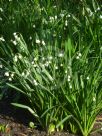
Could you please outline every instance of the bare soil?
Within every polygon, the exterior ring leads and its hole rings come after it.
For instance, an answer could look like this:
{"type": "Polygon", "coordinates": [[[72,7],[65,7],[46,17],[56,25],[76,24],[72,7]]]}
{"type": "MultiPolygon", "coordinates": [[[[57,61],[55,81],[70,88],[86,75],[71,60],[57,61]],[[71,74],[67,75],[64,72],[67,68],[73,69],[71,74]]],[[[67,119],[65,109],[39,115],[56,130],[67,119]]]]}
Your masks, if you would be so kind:
{"type": "MultiPolygon", "coordinates": [[[[0,132],[0,136],[47,136],[47,133],[39,128],[33,129],[33,131],[30,127],[29,129],[29,125],[28,125],[30,121],[33,121],[33,117],[29,114],[30,113],[21,109],[16,109],[13,107],[6,101],[4,102],[5,101],[1,102],[0,103],[0,126],[3,125],[7,126],[5,130],[5,134],[4,132],[0,132]]],[[[72,134],[71,134],[68,132],[56,132],[50,135],[53,136],[76,136],[72,134]]],[[[90,136],[102,136],[102,132],[100,132],[102,131],[98,132],[90,136]]],[[[96,118],[98,118],[98,121],[102,121],[102,115],[100,115],[96,118]]],[[[99,125],[95,125],[95,128],[99,128],[101,126],[99,125]]],[[[78,134],[77,136],[79,136],[78,134]]]]}

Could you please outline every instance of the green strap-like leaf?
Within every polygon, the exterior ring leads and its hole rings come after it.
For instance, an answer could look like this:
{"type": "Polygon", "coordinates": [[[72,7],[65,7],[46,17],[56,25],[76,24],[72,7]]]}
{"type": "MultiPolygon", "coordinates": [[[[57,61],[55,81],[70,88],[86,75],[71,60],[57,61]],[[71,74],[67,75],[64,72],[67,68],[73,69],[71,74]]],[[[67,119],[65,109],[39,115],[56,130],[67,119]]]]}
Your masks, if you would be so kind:
{"type": "Polygon", "coordinates": [[[33,110],[28,106],[22,104],[14,103],[10,103],[13,105],[17,107],[24,108],[22,109],[27,109],[30,113],[36,117],[38,117],[38,116],[35,112],[34,110],[33,110]]]}
{"type": "Polygon", "coordinates": [[[56,128],[58,128],[60,126],[66,121],[73,116],[71,115],[69,115],[66,117],[57,124],[56,128]]]}

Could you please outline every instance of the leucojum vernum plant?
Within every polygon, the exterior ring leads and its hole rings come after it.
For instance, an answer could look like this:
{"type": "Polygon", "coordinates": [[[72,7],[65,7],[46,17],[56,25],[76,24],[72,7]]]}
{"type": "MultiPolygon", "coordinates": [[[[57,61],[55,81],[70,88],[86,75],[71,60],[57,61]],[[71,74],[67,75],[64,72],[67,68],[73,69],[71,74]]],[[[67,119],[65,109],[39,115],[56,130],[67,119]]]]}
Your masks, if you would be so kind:
{"type": "Polygon", "coordinates": [[[29,51],[28,47],[23,38],[20,34],[14,33],[15,43],[13,41],[13,45],[16,49],[15,53],[12,49],[12,46],[5,50],[6,43],[2,44],[2,48],[7,55],[8,53],[9,61],[1,60],[4,66],[4,75],[8,86],[21,93],[29,100],[29,105],[26,105],[18,103],[12,103],[13,105],[29,110],[30,113],[33,114],[39,124],[49,133],[56,130],[58,131],[70,128],[70,131],[76,134],[82,134],[83,136],[87,136],[95,131],[93,127],[96,122],[96,118],[102,109],[102,60],[101,56],[102,50],[99,51],[99,56],[94,58],[94,53],[90,51],[94,44],[94,40],[87,46],[81,46],[80,49],[78,45],[73,43],[69,37],[66,42],[62,48],[58,48],[57,40],[54,46],[49,43],[41,45],[41,41],[37,39],[37,44],[34,49],[29,51]]]}
{"type": "Polygon", "coordinates": [[[4,1],[0,1],[0,90],[0,99],[2,99],[5,92],[8,94],[13,90],[18,98],[17,94],[23,94],[26,99],[29,103],[20,103],[19,100],[16,103],[12,102],[12,105],[26,109],[34,116],[35,120],[33,127],[41,125],[40,126],[49,133],[53,131],[68,130],[72,133],[87,136],[100,130],[101,128],[97,130],[94,129],[94,124],[99,123],[97,120],[97,116],[102,110],[102,55],[101,28],[100,28],[102,19],[101,10],[102,7],[99,1],[91,0],[69,1],[65,0],[61,1],[38,1],[40,0],[32,1],[16,1],[10,0],[4,3],[4,1]],[[13,32],[13,38],[11,37],[13,32]],[[12,89],[8,89],[11,87],[12,89]]]}

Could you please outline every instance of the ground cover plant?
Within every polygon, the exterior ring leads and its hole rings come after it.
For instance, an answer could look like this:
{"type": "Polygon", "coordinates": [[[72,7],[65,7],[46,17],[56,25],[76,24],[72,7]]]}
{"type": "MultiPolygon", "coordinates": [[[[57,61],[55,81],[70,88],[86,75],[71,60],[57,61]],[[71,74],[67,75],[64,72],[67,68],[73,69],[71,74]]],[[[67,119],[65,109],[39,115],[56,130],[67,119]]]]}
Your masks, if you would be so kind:
{"type": "Polygon", "coordinates": [[[97,130],[93,129],[95,123],[97,115],[102,111],[102,62],[101,23],[102,19],[100,2],[94,1],[94,0],[90,2],[86,0],[80,1],[54,1],[43,2],[38,0],[36,1],[26,1],[22,2],[16,1],[17,2],[9,1],[3,6],[4,1],[1,1],[0,15],[1,15],[1,27],[0,31],[1,35],[0,42],[0,85],[2,89],[1,98],[6,91],[6,96],[13,92],[8,90],[9,87],[13,88],[17,94],[17,102],[12,104],[12,105],[26,109],[34,116],[35,120],[35,125],[40,126],[50,134],[53,131],[70,130],[71,133],[87,136],[91,133],[101,130],[101,127],[97,130]],[[19,93],[23,94],[28,101],[28,104],[23,103],[19,103],[19,93]]]}

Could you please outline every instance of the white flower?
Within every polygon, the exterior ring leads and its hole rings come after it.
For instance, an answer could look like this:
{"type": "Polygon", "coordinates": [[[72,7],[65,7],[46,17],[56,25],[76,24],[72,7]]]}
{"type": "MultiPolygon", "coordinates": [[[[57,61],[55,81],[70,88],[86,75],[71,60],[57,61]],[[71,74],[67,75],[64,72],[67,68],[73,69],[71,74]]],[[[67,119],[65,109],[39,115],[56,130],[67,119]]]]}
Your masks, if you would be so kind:
{"type": "Polygon", "coordinates": [[[95,11],[95,12],[100,11],[100,7],[98,7],[95,11]]]}
{"type": "Polygon", "coordinates": [[[54,17],[52,17],[50,16],[49,18],[51,22],[54,21],[54,17]]]}
{"type": "Polygon", "coordinates": [[[63,53],[59,53],[58,57],[63,57],[65,55],[63,53]]]}
{"type": "Polygon", "coordinates": [[[12,34],[15,36],[18,34],[15,32],[12,34]]]}
{"type": "Polygon", "coordinates": [[[25,74],[23,71],[21,75],[24,76],[25,74]]]}
{"type": "Polygon", "coordinates": [[[65,72],[67,75],[67,70],[65,72]]]}
{"type": "Polygon", "coordinates": [[[68,78],[67,81],[70,82],[70,78],[68,78]]]}
{"type": "Polygon", "coordinates": [[[33,29],[34,28],[37,26],[33,25],[33,29]]]}
{"type": "Polygon", "coordinates": [[[16,38],[14,39],[19,39],[18,35],[13,36],[16,38]]]}
{"type": "Polygon", "coordinates": [[[45,8],[41,8],[42,12],[44,9],[45,8]]]}
{"type": "Polygon", "coordinates": [[[49,62],[47,60],[46,63],[44,64],[47,68],[49,66],[49,62]]]}
{"type": "Polygon", "coordinates": [[[72,89],[72,85],[70,83],[69,88],[72,89]]]}
{"type": "Polygon", "coordinates": [[[51,61],[49,59],[48,63],[51,64],[51,61]]]}
{"type": "Polygon", "coordinates": [[[3,12],[3,10],[4,9],[0,8],[0,11],[3,12]]]}
{"type": "Polygon", "coordinates": [[[54,5],[53,8],[56,8],[56,5],[54,5]]]}
{"type": "Polygon", "coordinates": [[[86,8],[87,12],[91,14],[91,12],[92,12],[90,8],[86,8]]]}
{"type": "Polygon", "coordinates": [[[56,37],[56,33],[55,34],[54,32],[53,37],[56,37]]]}
{"type": "Polygon", "coordinates": [[[40,40],[36,39],[36,44],[40,44],[40,40]]]}
{"type": "Polygon", "coordinates": [[[58,68],[56,65],[55,67],[56,71],[58,68]]]}
{"type": "Polygon", "coordinates": [[[17,42],[15,40],[11,42],[14,43],[12,44],[17,45],[17,42]]]}
{"type": "Polygon", "coordinates": [[[71,78],[70,74],[69,76],[68,74],[68,80],[67,78],[68,82],[70,82],[71,78]]]}
{"type": "Polygon", "coordinates": [[[2,21],[2,18],[0,16],[0,21],[2,21]]]}
{"type": "Polygon", "coordinates": [[[30,73],[28,70],[26,73],[26,75],[27,77],[30,73]]]}
{"type": "Polygon", "coordinates": [[[93,96],[93,102],[97,101],[96,100],[95,96],[94,98],[93,96]]]}
{"type": "Polygon", "coordinates": [[[34,61],[31,62],[33,66],[34,62],[34,61]]]}
{"type": "Polygon", "coordinates": [[[13,34],[15,38],[15,39],[20,40],[20,36],[19,38],[16,32],[13,33],[13,34]]]}
{"type": "Polygon", "coordinates": [[[86,79],[89,80],[90,79],[88,75],[86,79]]]}
{"type": "Polygon", "coordinates": [[[51,60],[54,58],[51,56],[49,56],[48,59],[51,60]]]}
{"type": "Polygon", "coordinates": [[[63,67],[63,64],[60,64],[61,67],[63,67]]]}
{"type": "Polygon", "coordinates": [[[71,69],[70,65],[69,67],[68,65],[68,69],[71,69]]]}
{"type": "Polygon", "coordinates": [[[36,69],[37,65],[36,64],[33,65],[36,69]]]}
{"type": "Polygon", "coordinates": [[[100,19],[102,19],[102,15],[100,15],[100,19]]]}
{"type": "Polygon", "coordinates": [[[15,20],[12,21],[14,25],[15,21],[15,20]]]}
{"type": "Polygon", "coordinates": [[[68,26],[68,21],[66,19],[65,24],[65,26],[68,26]]]}
{"type": "Polygon", "coordinates": [[[77,55],[80,57],[83,55],[80,53],[77,55]]]}
{"type": "Polygon", "coordinates": [[[76,58],[77,59],[81,59],[79,58],[83,55],[80,53],[79,52],[76,58]]]}
{"type": "Polygon", "coordinates": [[[92,16],[93,14],[93,12],[90,12],[89,16],[92,16]]]}
{"type": "Polygon", "coordinates": [[[0,64],[0,68],[3,68],[3,66],[4,65],[0,64]]]}
{"type": "Polygon", "coordinates": [[[62,12],[60,15],[63,19],[64,15],[62,12]]]}
{"type": "Polygon", "coordinates": [[[102,45],[100,48],[101,52],[102,50],[102,45]]]}
{"type": "Polygon", "coordinates": [[[79,52],[76,58],[77,59],[81,59],[79,58],[83,55],[79,52]]]}
{"type": "Polygon", "coordinates": [[[45,45],[45,43],[46,42],[42,41],[42,45],[45,45]]]}
{"type": "Polygon", "coordinates": [[[9,77],[9,72],[5,72],[5,74],[4,75],[8,77],[9,77]]]}
{"type": "Polygon", "coordinates": [[[37,61],[37,58],[35,56],[34,61],[37,61]]]}
{"type": "Polygon", "coordinates": [[[70,77],[72,76],[68,75],[68,79],[72,78],[70,77]]]}
{"type": "Polygon", "coordinates": [[[98,7],[97,10],[98,12],[100,9],[100,7],[98,7]]]}
{"type": "Polygon", "coordinates": [[[67,17],[71,17],[70,13],[69,15],[68,13],[67,17]]]}
{"type": "Polygon", "coordinates": [[[61,35],[59,35],[59,38],[61,38],[61,35]]]}
{"type": "Polygon", "coordinates": [[[19,40],[20,42],[20,37],[17,36],[17,40],[19,40]]]}
{"type": "Polygon", "coordinates": [[[43,56],[42,58],[43,62],[45,59],[43,56]]]}
{"type": "Polygon", "coordinates": [[[57,14],[55,17],[55,21],[57,18],[57,14]]]}
{"type": "Polygon", "coordinates": [[[20,53],[18,56],[19,59],[22,59],[22,55],[20,53]]]}
{"type": "Polygon", "coordinates": [[[30,35],[29,39],[32,40],[32,37],[30,35]]]}
{"type": "Polygon", "coordinates": [[[79,55],[78,57],[77,55],[76,59],[80,59],[79,55]]]}
{"type": "Polygon", "coordinates": [[[16,63],[18,60],[17,55],[15,55],[14,60],[16,63]]]}
{"type": "Polygon", "coordinates": [[[38,84],[36,80],[34,80],[34,85],[37,86],[38,84]]]}
{"type": "Polygon", "coordinates": [[[12,79],[14,77],[14,73],[12,73],[11,75],[12,79]]]}
{"type": "Polygon", "coordinates": [[[64,27],[64,30],[66,30],[66,27],[64,27]]]}
{"type": "Polygon", "coordinates": [[[40,65],[43,67],[46,65],[42,64],[40,65]]]}
{"type": "Polygon", "coordinates": [[[10,76],[8,80],[11,81],[12,81],[12,78],[10,76]]]}
{"type": "Polygon", "coordinates": [[[2,37],[0,37],[0,41],[4,41],[3,42],[6,40],[2,37]]]}

